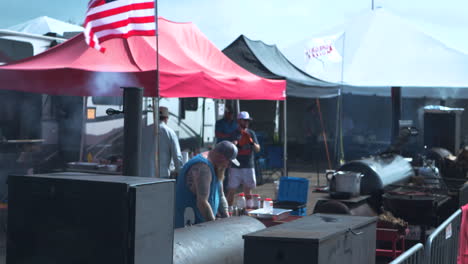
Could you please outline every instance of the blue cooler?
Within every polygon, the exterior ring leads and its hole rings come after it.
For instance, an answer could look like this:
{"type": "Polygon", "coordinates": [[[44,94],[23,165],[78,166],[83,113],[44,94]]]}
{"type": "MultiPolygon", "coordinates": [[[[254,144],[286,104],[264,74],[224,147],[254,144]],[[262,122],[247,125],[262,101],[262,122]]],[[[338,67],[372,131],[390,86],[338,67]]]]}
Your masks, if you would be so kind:
{"type": "Polygon", "coordinates": [[[278,199],[274,203],[274,208],[290,209],[293,210],[290,215],[306,216],[306,211],[308,194],[309,184],[309,180],[304,178],[294,177],[284,177],[284,176],[280,178],[278,193],[278,199]]]}

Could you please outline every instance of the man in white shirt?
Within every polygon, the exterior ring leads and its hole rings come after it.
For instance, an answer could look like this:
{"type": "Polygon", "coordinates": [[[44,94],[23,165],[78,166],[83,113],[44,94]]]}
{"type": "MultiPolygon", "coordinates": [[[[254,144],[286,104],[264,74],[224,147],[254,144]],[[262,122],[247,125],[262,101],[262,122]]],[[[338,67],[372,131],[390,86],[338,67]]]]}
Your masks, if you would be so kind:
{"type": "Polygon", "coordinates": [[[159,127],[159,152],[160,156],[159,167],[159,178],[167,178],[171,177],[171,170],[170,166],[172,161],[176,170],[172,174],[176,176],[178,172],[183,165],[183,161],[178,138],[176,134],[167,124],[169,116],[169,112],[167,107],[159,107],[159,116],[160,120],[159,127]]]}

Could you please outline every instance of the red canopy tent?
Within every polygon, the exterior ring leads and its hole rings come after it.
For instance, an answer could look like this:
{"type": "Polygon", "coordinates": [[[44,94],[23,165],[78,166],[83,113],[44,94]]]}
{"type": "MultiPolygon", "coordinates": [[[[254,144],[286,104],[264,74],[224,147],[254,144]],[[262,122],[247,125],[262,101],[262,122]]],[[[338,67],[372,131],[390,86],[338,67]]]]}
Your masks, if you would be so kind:
{"type": "MultiPolygon", "coordinates": [[[[43,93],[59,95],[102,96],[121,95],[120,87],[129,86],[143,87],[145,96],[156,96],[156,37],[133,36],[127,39],[111,39],[101,45],[106,48],[106,52],[102,53],[87,46],[84,40],[84,36],[80,34],[74,38],[43,53],[18,62],[0,66],[0,89],[43,93]]],[[[265,79],[252,74],[239,66],[228,58],[209,41],[193,23],[176,23],[159,17],[159,62],[160,72],[159,97],[198,97],[252,100],[252,99],[281,100],[285,98],[286,81],[265,79]]]]}

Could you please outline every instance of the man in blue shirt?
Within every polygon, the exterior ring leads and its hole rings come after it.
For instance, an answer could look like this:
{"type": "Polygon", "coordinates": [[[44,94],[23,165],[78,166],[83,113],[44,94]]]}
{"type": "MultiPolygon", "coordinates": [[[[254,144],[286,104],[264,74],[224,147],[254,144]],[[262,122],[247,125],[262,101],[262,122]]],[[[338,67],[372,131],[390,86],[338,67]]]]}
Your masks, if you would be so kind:
{"type": "MultiPolygon", "coordinates": [[[[234,113],[233,112],[231,107],[227,105],[225,105],[224,112],[224,117],[216,122],[215,126],[215,130],[216,142],[220,142],[224,140],[231,141],[231,142],[235,140],[234,138],[234,134],[237,129],[238,125],[237,121],[233,118],[234,113]]],[[[224,180],[223,185],[225,189],[223,191],[227,191],[226,187],[229,179],[229,171],[226,171],[224,180]]]]}
{"type": "Polygon", "coordinates": [[[251,120],[252,120],[248,112],[243,111],[239,113],[237,118],[239,127],[234,134],[234,139],[233,143],[238,147],[238,154],[237,158],[240,164],[232,167],[229,171],[229,175],[227,187],[228,191],[228,204],[232,205],[234,201],[234,196],[237,189],[241,184],[247,199],[250,198],[252,189],[256,188],[256,178],[254,164],[254,153],[260,151],[260,147],[255,132],[248,128],[251,120]]]}
{"type": "Polygon", "coordinates": [[[234,140],[233,135],[238,126],[238,125],[235,119],[234,121],[232,109],[228,106],[226,105],[223,119],[218,120],[215,125],[215,135],[217,139],[216,143],[217,142],[220,142],[224,140],[232,141],[234,140]]]}
{"type": "Polygon", "coordinates": [[[222,217],[228,217],[228,206],[224,193],[222,184],[225,170],[230,166],[231,162],[235,164],[239,164],[236,158],[238,152],[236,146],[232,143],[228,141],[222,141],[215,145],[214,149],[208,152],[204,152],[194,157],[184,165],[177,180],[176,187],[176,198],[175,227],[180,228],[189,225],[197,224],[202,222],[215,220],[217,212],[222,217]]]}

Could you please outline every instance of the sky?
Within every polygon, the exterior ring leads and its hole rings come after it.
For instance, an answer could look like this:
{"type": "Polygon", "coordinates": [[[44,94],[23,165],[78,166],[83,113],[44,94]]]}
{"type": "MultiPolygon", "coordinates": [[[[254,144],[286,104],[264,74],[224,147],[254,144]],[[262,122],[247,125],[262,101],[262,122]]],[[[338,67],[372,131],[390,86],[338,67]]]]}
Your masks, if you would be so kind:
{"type": "MultiPolygon", "coordinates": [[[[181,22],[192,22],[221,50],[242,34],[254,40],[261,40],[269,44],[276,44],[281,49],[306,38],[319,35],[320,33],[344,23],[366,10],[371,10],[373,0],[226,0],[160,0],[158,4],[158,15],[171,20],[181,22]]],[[[374,0],[374,7],[381,7],[397,15],[409,20],[426,33],[442,41],[448,46],[468,53],[468,1],[464,0],[374,0]]],[[[47,16],[64,21],[81,24],[84,19],[88,0],[19,0],[11,1],[1,0],[0,5],[2,12],[0,19],[0,28],[6,28],[40,16],[47,16]]]]}

